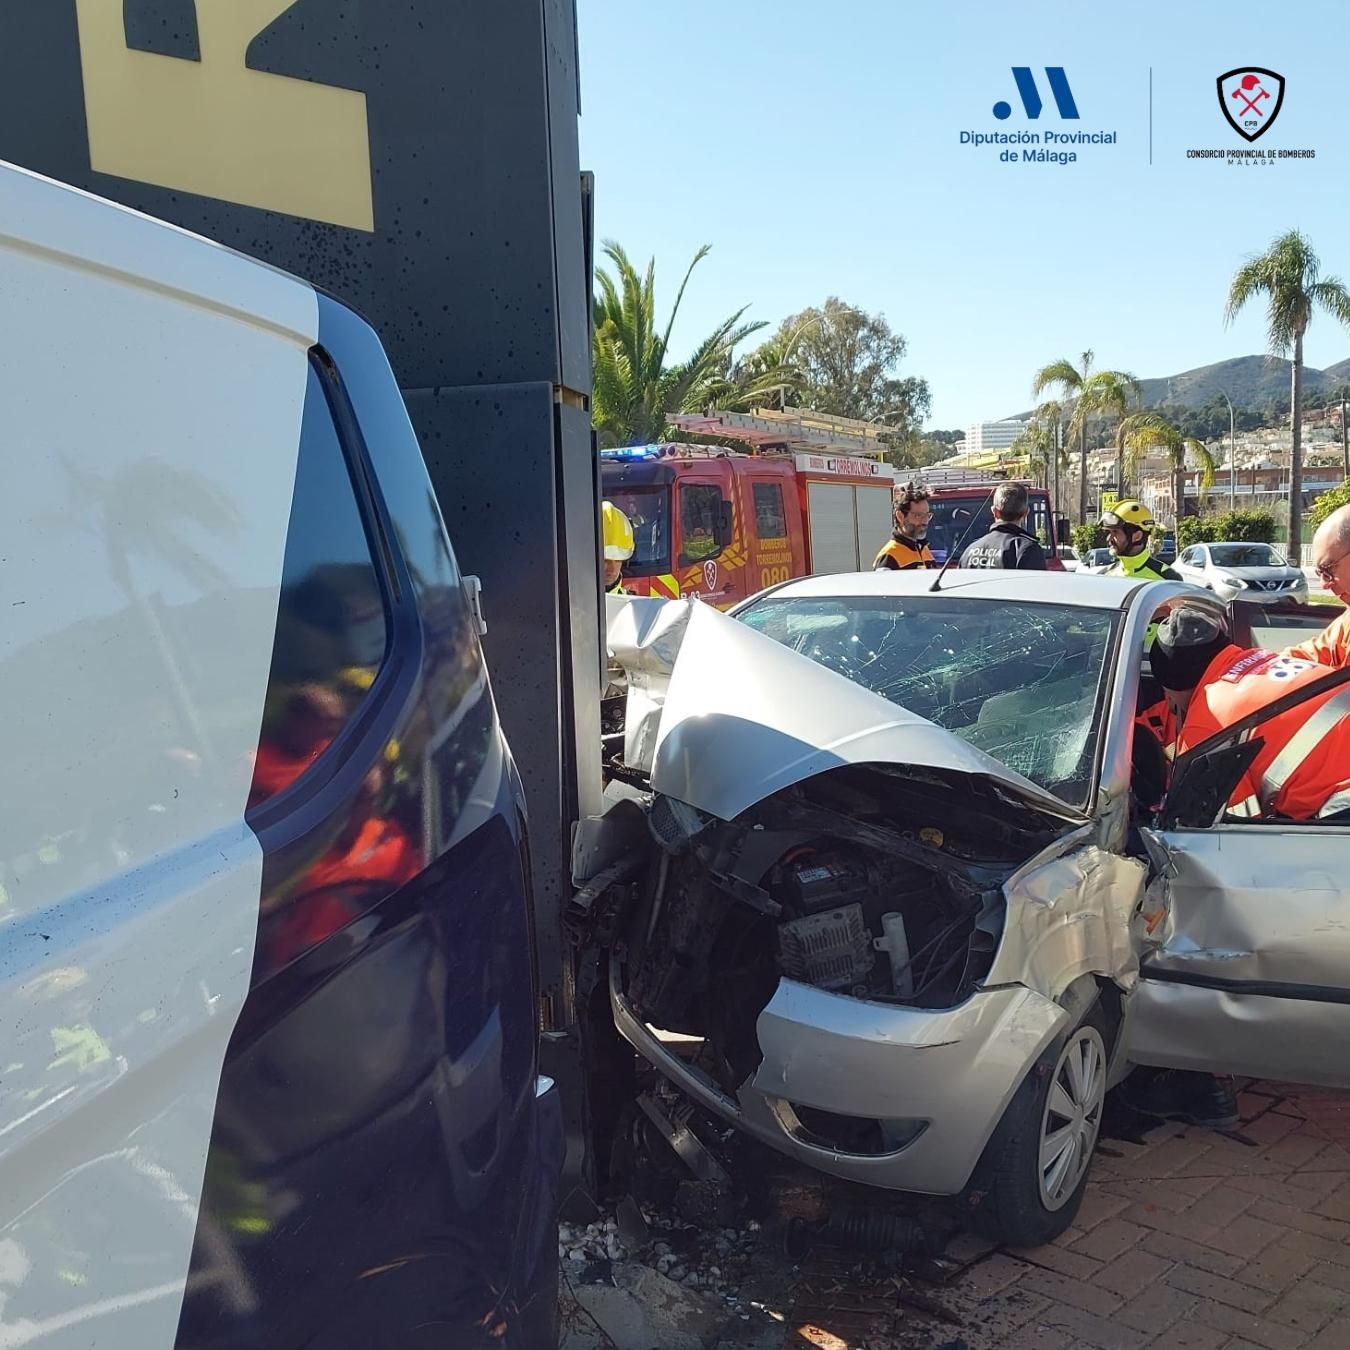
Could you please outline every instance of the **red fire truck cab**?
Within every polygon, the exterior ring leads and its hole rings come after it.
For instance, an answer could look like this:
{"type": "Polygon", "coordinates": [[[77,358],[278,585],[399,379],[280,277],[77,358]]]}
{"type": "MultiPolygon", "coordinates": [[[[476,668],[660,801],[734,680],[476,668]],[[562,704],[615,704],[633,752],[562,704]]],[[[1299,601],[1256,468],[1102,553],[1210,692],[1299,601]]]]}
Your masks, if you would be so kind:
{"type": "Polygon", "coordinates": [[[636,594],[696,598],[725,609],[767,587],[807,574],[867,570],[892,530],[894,470],[882,461],[821,454],[746,454],[717,446],[668,443],[601,451],[603,496],[625,512],[634,527],[636,550],[624,569],[625,589],[636,594]]]}

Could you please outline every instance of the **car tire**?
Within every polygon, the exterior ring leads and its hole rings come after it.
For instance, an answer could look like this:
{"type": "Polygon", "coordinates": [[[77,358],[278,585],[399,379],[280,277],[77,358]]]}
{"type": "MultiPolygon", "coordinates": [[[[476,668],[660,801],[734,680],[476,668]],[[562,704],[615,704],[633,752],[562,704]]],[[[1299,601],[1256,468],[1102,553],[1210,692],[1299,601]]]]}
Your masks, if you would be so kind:
{"type": "Polygon", "coordinates": [[[1101,1124],[1110,1054],[1105,1014],[1096,1003],[1070,1031],[1056,1039],[1032,1068],[1007,1107],[978,1164],[966,1193],[972,1228],[990,1240],[1014,1247],[1037,1247],[1052,1242],[1070,1227],[1081,1205],[1101,1124]]]}

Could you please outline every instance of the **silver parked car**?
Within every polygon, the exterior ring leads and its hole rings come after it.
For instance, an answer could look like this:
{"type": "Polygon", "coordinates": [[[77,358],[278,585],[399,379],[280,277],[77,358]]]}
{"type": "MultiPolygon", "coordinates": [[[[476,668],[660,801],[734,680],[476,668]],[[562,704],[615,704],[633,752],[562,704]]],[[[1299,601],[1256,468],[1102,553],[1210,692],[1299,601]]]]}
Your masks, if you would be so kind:
{"type": "Polygon", "coordinates": [[[1307,579],[1301,569],[1292,566],[1276,548],[1266,543],[1216,542],[1193,545],[1182,552],[1173,566],[1182,580],[1211,590],[1225,600],[1241,600],[1253,603],[1271,603],[1278,600],[1305,599],[1308,591],[1307,579]]]}
{"type": "Polygon", "coordinates": [[[1175,583],[1048,573],[959,571],[935,594],[930,572],[804,578],[750,599],[730,617],[698,603],[611,599],[609,647],[630,680],[624,759],[606,815],[583,823],[576,840],[577,940],[607,956],[613,1017],[623,1037],[692,1099],[760,1141],[835,1176],[893,1189],[966,1198],[977,1227],[1016,1245],[1048,1242],[1071,1224],[1085,1186],[1107,1089],[1137,1064],[1240,1073],[1350,1087],[1350,891],[1337,878],[1346,827],[1225,820],[1225,775],[1235,782],[1247,760],[1218,748],[1181,759],[1163,816],[1142,818],[1132,792],[1146,629],[1180,598],[1222,611],[1217,601],[1175,583]],[[670,1032],[703,1040],[693,1064],[672,1051],[670,1032]]]}

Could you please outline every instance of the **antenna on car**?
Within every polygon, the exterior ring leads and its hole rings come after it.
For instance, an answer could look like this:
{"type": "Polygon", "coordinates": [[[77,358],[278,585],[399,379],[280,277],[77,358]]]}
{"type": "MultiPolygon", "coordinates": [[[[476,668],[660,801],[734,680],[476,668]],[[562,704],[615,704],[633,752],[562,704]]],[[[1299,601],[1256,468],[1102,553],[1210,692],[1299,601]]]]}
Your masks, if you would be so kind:
{"type": "Polygon", "coordinates": [[[970,523],[955,548],[949,551],[943,565],[928,592],[934,593],[939,591],[941,582],[948,569],[960,555],[971,532],[986,509],[992,510],[992,502],[1000,484],[995,484],[979,511],[972,516],[970,523]]]}

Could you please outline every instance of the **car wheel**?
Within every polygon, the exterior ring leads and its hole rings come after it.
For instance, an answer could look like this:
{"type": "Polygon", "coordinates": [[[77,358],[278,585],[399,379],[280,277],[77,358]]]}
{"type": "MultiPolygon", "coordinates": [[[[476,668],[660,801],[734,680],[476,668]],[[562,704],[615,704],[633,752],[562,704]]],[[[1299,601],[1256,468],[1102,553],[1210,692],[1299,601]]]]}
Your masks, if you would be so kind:
{"type": "Polygon", "coordinates": [[[1050,1243],[1070,1227],[1081,1204],[1100,1127],[1105,1096],[1108,1060],[1105,1018],[1099,1006],[1094,1006],[1074,1029],[1051,1045],[1026,1077],[991,1137],[968,1189],[974,1227],[989,1239],[1015,1247],[1034,1247],[1050,1243]]]}

